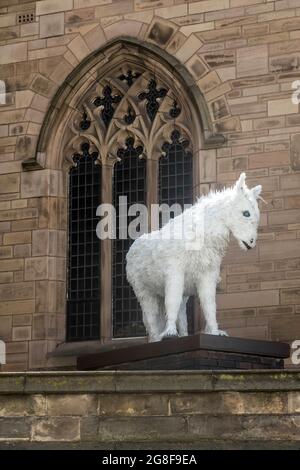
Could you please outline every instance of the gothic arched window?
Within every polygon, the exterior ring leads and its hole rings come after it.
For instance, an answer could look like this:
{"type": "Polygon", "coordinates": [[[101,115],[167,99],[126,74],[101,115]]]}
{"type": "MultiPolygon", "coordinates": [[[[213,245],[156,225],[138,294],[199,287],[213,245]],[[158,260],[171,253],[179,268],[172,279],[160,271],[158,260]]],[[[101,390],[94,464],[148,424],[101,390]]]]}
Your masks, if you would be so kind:
{"type": "MultiPolygon", "coordinates": [[[[67,311],[67,340],[100,339],[104,342],[116,338],[141,336],[145,334],[140,307],[126,278],[126,254],[133,240],[124,236],[133,217],[127,216],[126,227],[122,227],[120,214],[122,203],[119,196],[127,197],[127,210],[132,204],[143,203],[150,209],[151,204],[169,204],[178,203],[182,206],[193,203],[195,183],[192,176],[195,172],[193,152],[195,130],[192,111],[181,85],[168,70],[153,67],[151,60],[145,59],[141,62],[135,54],[122,61],[105,65],[102,76],[83,92],[78,110],[74,110],[65,139],[65,153],[72,166],[70,172],[68,292],[67,311]],[[116,239],[99,240],[96,235],[96,226],[99,220],[95,213],[100,201],[104,203],[112,203],[116,211],[116,239]],[[123,234],[120,238],[120,228],[123,234]]],[[[152,222],[149,218],[149,230],[152,222]]]]}

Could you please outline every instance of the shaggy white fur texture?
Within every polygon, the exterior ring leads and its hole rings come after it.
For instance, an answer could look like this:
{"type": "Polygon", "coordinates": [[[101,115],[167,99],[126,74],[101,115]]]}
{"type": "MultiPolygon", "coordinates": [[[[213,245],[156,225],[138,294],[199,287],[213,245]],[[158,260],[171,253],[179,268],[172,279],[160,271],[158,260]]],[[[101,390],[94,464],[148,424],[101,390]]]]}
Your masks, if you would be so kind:
{"type": "Polygon", "coordinates": [[[200,198],[191,208],[187,209],[180,215],[169,221],[162,229],[143,235],[134,241],[127,255],[127,277],[142,308],[143,320],[151,342],[170,336],[187,336],[186,304],[189,296],[197,294],[199,299],[206,322],[205,333],[226,336],[226,332],[219,330],[216,315],[216,287],[219,280],[221,262],[232,233],[243,250],[253,248],[256,243],[259,220],[259,211],[257,200],[260,196],[261,185],[248,189],[245,183],[245,176],[243,172],[234,186],[219,192],[212,192],[200,198]],[[183,225],[185,236],[178,237],[183,225]],[[177,236],[166,236],[167,232],[177,236]]]}

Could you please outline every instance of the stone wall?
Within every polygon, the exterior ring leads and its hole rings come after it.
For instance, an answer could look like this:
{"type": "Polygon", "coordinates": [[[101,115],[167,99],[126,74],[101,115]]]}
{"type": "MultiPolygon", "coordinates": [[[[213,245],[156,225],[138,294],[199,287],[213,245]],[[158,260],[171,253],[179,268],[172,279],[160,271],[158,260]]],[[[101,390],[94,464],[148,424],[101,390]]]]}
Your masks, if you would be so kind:
{"type": "Polygon", "coordinates": [[[61,176],[55,162],[47,161],[47,153],[38,156],[40,169],[28,172],[22,170],[22,161],[36,158],[35,150],[42,125],[54,94],[78,64],[121,33],[138,41],[154,44],[180,61],[194,77],[194,82],[203,93],[214,131],[226,135],[227,142],[220,147],[200,150],[200,172],[201,192],[233,182],[241,171],[246,171],[250,185],[262,184],[267,205],[263,205],[259,241],[256,249],[244,254],[233,244],[230,249],[224,265],[218,298],[221,326],[232,335],[266,339],[291,341],[299,337],[300,325],[300,128],[299,105],[291,103],[292,81],[299,79],[300,55],[300,6],[298,0],[216,0],[194,1],[172,0],[45,0],[36,2],[24,0],[0,0],[0,79],[4,81],[7,90],[6,103],[0,105],[0,336],[7,344],[7,363],[4,370],[21,370],[56,366],[58,362],[47,360],[47,354],[64,340],[65,308],[66,204],[61,176]],[[156,28],[164,28],[170,35],[155,35],[156,28]]]}
{"type": "Polygon", "coordinates": [[[0,380],[0,449],[9,448],[41,448],[146,449],[186,449],[219,448],[234,449],[275,448],[299,448],[300,434],[300,371],[272,372],[173,372],[133,372],[53,373],[49,372],[29,373],[2,373],[0,380]]]}

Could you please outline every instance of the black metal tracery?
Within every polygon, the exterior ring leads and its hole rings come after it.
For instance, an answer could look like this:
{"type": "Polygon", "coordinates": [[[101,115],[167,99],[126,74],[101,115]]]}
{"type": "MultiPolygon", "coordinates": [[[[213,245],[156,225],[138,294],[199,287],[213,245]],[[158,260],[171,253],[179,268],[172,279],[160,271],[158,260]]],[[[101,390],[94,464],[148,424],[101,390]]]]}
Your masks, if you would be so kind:
{"type": "Polygon", "coordinates": [[[101,114],[102,120],[107,128],[109,124],[113,117],[115,110],[115,106],[114,108],[113,104],[117,104],[121,101],[122,97],[121,96],[117,94],[113,95],[112,92],[112,88],[108,85],[104,87],[103,92],[103,96],[101,97],[97,97],[94,101],[94,105],[97,107],[102,107],[101,114]]]}
{"type": "Polygon", "coordinates": [[[175,119],[179,116],[181,112],[181,108],[179,107],[176,99],[174,99],[173,102],[172,107],[170,109],[169,114],[171,118],[175,119]]]}
{"type": "Polygon", "coordinates": [[[126,74],[123,74],[118,77],[121,81],[126,81],[129,87],[133,84],[136,79],[142,74],[138,72],[133,72],[132,70],[128,70],[126,74]]]}
{"type": "Polygon", "coordinates": [[[88,118],[88,116],[86,112],[84,111],[82,115],[82,118],[79,124],[80,128],[80,129],[84,131],[89,129],[91,122],[88,118]]]}
{"type": "Polygon", "coordinates": [[[158,100],[166,96],[168,90],[166,88],[162,88],[158,89],[157,86],[157,82],[153,79],[151,79],[148,84],[147,92],[143,92],[138,95],[138,100],[142,101],[146,100],[146,108],[149,119],[153,121],[159,109],[160,103],[158,100]]]}
{"type": "Polygon", "coordinates": [[[124,120],[127,125],[133,124],[134,120],[135,122],[136,114],[134,110],[131,106],[129,106],[127,112],[124,117],[124,120]]]}

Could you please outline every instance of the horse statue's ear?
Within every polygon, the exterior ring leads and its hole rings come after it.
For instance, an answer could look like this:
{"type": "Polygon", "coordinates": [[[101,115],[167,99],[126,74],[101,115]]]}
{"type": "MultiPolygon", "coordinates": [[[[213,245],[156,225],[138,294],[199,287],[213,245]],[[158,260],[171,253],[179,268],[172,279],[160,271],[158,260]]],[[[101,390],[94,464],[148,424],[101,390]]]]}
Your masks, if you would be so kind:
{"type": "Polygon", "coordinates": [[[260,196],[261,190],[262,192],[262,186],[260,185],[258,185],[251,189],[251,190],[255,199],[258,199],[260,196]]]}
{"type": "Polygon", "coordinates": [[[246,178],[246,174],[245,173],[241,173],[240,177],[239,178],[236,183],[235,188],[236,186],[237,191],[244,190],[246,186],[245,183],[246,178]]]}

